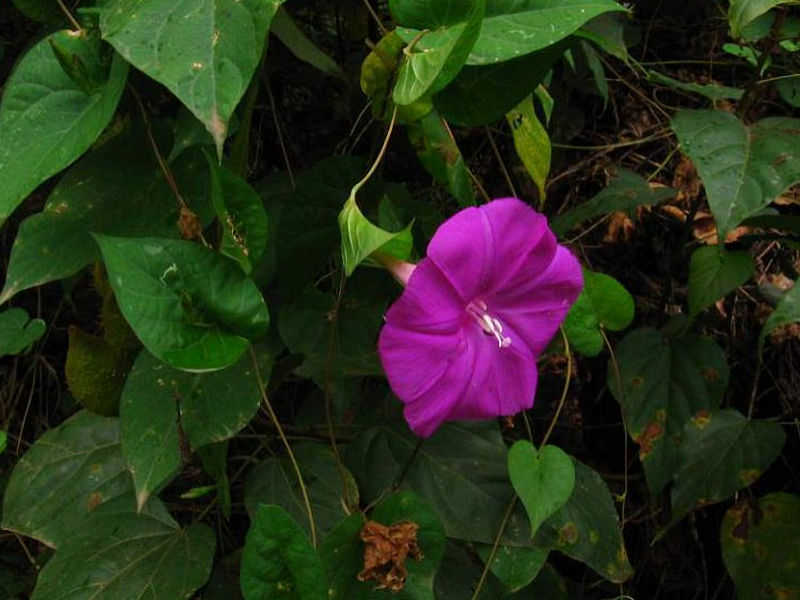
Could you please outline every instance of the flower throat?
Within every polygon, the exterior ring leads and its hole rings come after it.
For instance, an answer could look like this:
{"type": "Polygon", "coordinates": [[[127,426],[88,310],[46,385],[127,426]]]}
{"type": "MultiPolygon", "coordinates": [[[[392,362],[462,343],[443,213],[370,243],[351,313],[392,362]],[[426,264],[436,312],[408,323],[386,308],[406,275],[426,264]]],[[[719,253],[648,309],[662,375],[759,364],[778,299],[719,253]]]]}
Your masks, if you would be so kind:
{"type": "Polygon", "coordinates": [[[483,300],[476,300],[467,305],[466,310],[476,321],[483,330],[485,334],[494,336],[498,343],[498,348],[505,348],[511,346],[512,340],[508,337],[503,335],[503,328],[500,321],[488,313],[488,305],[483,300]]]}

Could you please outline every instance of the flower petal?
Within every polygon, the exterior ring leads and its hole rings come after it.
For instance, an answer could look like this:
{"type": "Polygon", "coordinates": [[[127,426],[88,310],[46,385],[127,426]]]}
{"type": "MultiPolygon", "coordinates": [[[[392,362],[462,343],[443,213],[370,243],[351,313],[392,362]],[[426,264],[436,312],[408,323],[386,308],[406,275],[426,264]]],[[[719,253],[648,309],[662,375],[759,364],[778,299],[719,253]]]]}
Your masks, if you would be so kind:
{"type": "MultiPolygon", "coordinates": [[[[535,357],[543,351],[565,318],[571,306],[577,298],[583,286],[581,266],[571,252],[562,246],[558,246],[555,257],[545,272],[533,276],[488,298],[489,309],[500,321],[506,329],[513,330],[514,334],[519,337],[535,357]]],[[[516,341],[512,338],[512,344],[516,341]]]]}

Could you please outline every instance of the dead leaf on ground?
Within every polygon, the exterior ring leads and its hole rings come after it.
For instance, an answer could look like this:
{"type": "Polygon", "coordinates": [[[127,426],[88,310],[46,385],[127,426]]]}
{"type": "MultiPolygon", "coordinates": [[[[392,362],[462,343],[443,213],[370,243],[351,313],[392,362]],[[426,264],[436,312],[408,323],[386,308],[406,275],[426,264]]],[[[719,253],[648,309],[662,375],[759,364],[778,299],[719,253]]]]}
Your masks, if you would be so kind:
{"type": "Polygon", "coordinates": [[[607,231],[603,239],[604,242],[613,243],[630,240],[634,229],[634,223],[625,212],[615,212],[610,215],[608,225],[607,231]]]}
{"type": "Polygon", "coordinates": [[[673,174],[672,187],[677,190],[675,203],[687,205],[693,202],[699,196],[702,184],[692,161],[687,157],[683,155],[673,174]]]}
{"type": "Polygon", "coordinates": [[[180,215],[178,221],[178,225],[181,235],[184,240],[190,240],[198,238],[202,231],[202,226],[196,214],[188,208],[184,206],[180,208],[180,215]]]}
{"type": "Polygon", "coordinates": [[[357,575],[358,581],[376,580],[378,584],[376,589],[388,589],[395,592],[402,590],[407,576],[406,559],[410,557],[420,561],[423,555],[417,541],[418,524],[410,521],[402,521],[389,526],[373,521],[368,521],[361,530],[360,535],[365,544],[364,553],[364,569],[357,575]]]}

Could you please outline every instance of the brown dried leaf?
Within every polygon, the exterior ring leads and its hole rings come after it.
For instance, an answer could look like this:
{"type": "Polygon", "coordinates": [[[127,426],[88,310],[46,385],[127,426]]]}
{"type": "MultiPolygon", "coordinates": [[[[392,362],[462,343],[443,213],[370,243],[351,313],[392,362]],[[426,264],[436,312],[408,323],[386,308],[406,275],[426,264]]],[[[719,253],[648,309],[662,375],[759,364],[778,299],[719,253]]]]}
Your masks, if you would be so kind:
{"type": "Polygon", "coordinates": [[[418,524],[410,521],[402,521],[389,526],[373,521],[368,521],[361,530],[360,535],[365,544],[364,553],[364,569],[357,575],[358,581],[376,580],[378,584],[376,589],[388,589],[395,592],[403,589],[407,575],[405,563],[408,556],[420,561],[423,557],[417,541],[418,524]]]}
{"type": "Polygon", "coordinates": [[[672,187],[678,191],[676,197],[676,203],[680,204],[691,203],[700,195],[701,183],[694,165],[688,157],[683,156],[680,162],[673,173],[672,187]]]}
{"type": "Polygon", "coordinates": [[[191,240],[200,237],[202,230],[202,226],[196,214],[184,205],[180,210],[180,215],[178,221],[178,225],[182,238],[186,240],[191,240]]]}
{"type": "Polygon", "coordinates": [[[634,224],[625,212],[613,212],[610,217],[606,234],[603,239],[604,242],[613,243],[623,241],[629,241],[634,229],[634,224]]]}
{"type": "MultiPolygon", "coordinates": [[[[692,224],[694,237],[703,243],[709,245],[716,245],[718,242],[717,228],[713,217],[710,213],[703,211],[698,211],[692,224]]],[[[728,232],[726,239],[726,243],[731,243],[736,241],[743,236],[752,233],[752,228],[744,226],[739,226],[728,232]]]]}

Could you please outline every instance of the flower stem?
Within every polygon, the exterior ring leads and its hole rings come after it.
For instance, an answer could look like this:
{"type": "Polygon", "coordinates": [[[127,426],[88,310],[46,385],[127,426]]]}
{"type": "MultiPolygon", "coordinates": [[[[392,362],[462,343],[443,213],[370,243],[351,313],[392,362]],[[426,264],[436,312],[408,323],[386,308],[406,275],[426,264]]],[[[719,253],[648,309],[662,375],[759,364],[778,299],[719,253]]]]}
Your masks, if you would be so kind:
{"type": "Polygon", "coordinates": [[[488,558],[485,564],[479,580],[472,595],[471,600],[477,600],[484,584],[489,571],[494,560],[503,534],[517,500],[518,496],[514,493],[505,513],[488,558]]]}
{"type": "Polygon", "coordinates": [[[568,360],[566,377],[562,392],[556,412],[541,442],[540,448],[546,444],[558,420],[564,405],[572,373],[573,359],[568,340],[562,325],[560,331],[565,348],[568,360]]]}

